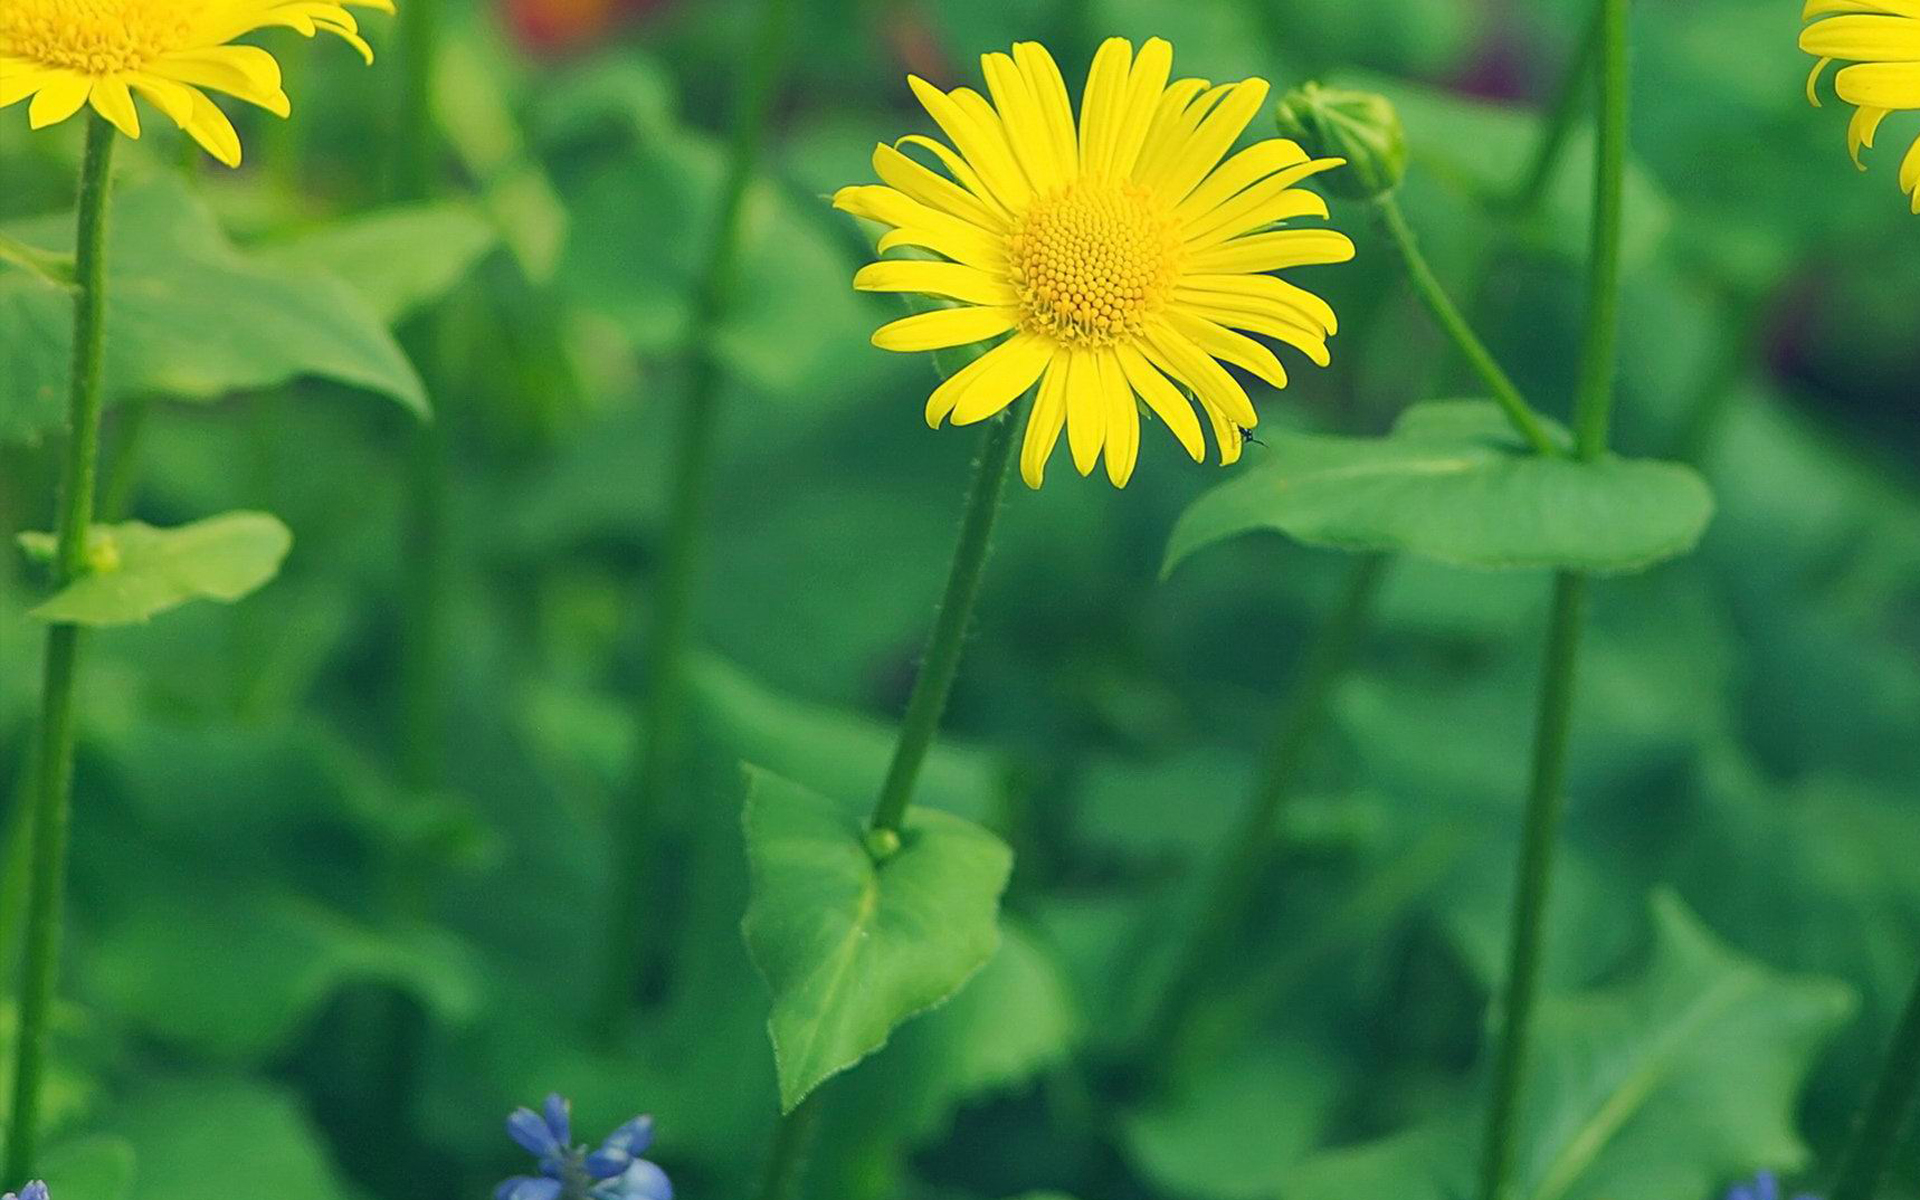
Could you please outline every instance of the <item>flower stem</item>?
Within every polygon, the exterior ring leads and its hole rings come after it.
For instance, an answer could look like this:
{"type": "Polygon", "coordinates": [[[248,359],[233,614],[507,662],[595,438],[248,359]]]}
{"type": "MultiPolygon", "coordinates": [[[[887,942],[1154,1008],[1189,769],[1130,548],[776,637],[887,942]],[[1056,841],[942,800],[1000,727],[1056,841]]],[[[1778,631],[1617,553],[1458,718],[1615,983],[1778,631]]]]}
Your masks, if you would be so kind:
{"type": "Polygon", "coordinates": [[[1831,1200],[1871,1200],[1890,1177],[1903,1130],[1920,1110],[1920,979],[1917,980],[1897,1028],[1877,1084],[1858,1121],[1850,1144],[1843,1157],[1831,1200]]]}
{"type": "Polygon", "coordinates": [[[1525,217],[1537,210],[1570,139],[1574,121],[1587,94],[1586,86],[1598,55],[1602,31],[1605,0],[1596,0],[1594,11],[1562,76],[1542,134],[1535,148],[1533,159],[1507,204],[1514,216],[1525,217]]]}
{"type": "Polygon", "coordinates": [[[1482,1160],[1481,1200],[1506,1200],[1515,1149],[1519,1103],[1530,1050],[1529,1039],[1538,995],[1545,917],[1564,808],[1565,759],[1571,724],[1571,709],[1587,587],[1585,575],[1567,572],[1556,575],[1540,694],[1530,787],[1524,821],[1518,883],[1514,903],[1505,988],[1498,1010],[1499,1036],[1493,1059],[1492,1088],[1482,1160]]]}
{"type": "Polygon", "coordinates": [[[715,451],[722,372],[713,343],[732,297],[741,249],[743,209],[767,136],[773,103],[785,63],[791,0],[763,0],[753,53],[739,78],[727,176],[721,192],[707,262],[694,298],[686,351],[688,374],[680,410],[662,564],[652,622],[648,684],[640,719],[642,737],[635,795],[617,817],[615,889],[606,964],[594,1019],[602,1035],[611,1037],[633,1002],[644,966],[645,894],[640,882],[647,877],[656,816],[678,777],[685,701],[685,674],[715,451]]]}
{"type": "Polygon", "coordinates": [[[794,1195],[800,1183],[816,1132],[822,1100],[817,1092],[792,1111],[781,1116],[777,1121],[773,1143],[757,1195],[759,1200],[787,1200],[794,1195]]]}
{"type": "Polygon", "coordinates": [[[891,763],[871,822],[872,831],[883,838],[899,834],[922,766],[934,740],[957,674],[972,613],[978,597],[1018,433],[1013,409],[991,421],[984,439],[947,585],[907,708],[891,763]]]}
{"type": "MultiPolygon", "coordinates": [[[[1543,956],[1545,918],[1565,804],[1566,757],[1587,588],[1585,575],[1566,571],[1556,575],[1546,647],[1530,790],[1527,803],[1504,994],[1501,1001],[1482,1163],[1480,1200],[1508,1200],[1522,1097],[1543,956]]],[[[1604,456],[1616,368],[1622,198],[1628,115],[1627,29],[1629,0],[1601,0],[1599,70],[1599,115],[1588,305],[1580,386],[1575,405],[1576,457],[1589,462],[1604,456]]]]}
{"type": "Polygon", "coordinates": [[[1356,557],[1339,604],[1320,630],[1295,679],[1280,716],[1246,815],[1227,844],[1199,915],[1202,923],[1184,942],[1183,953],[1146,1025],[1142,1043],[1160,1057],[1183,1040],[1203,973],[1211,966],[1250,905],[1261,868],[1273,846],[1275,826],[1306,752],[1319,733],[1330,697],[1346,674],[1373,609],[1390,560],[1379,553],[1356,557]]]}
{"type": "MultiPolygon", "coordinates": [[[[59,957],[70,817],[74,743],[74,701],[80,632],[74,625],[54,625],[47,631],[42,706],[36,751],[29,863],[30,877],[10,1123],[0,1184],[19,1185],[33,1172],[59,957]]],[[[67,456],[62,477],[54,582],[60,587],[84,574],[87,539],[92,524],[100,435],[104,338],[106,226],[115,131],[102,117],[90,114],[77,204],[74,315],[67,456]]]]}
{"type": "Polygon", "coordinates": [[[1488,388],[1516,431],[1539,454],[1552,457],[1563,453],[1548,433],[1544,421],[1526,402],[1518,388],[1471,327],[1430,266],[1393,193],[1389,192],[1375,202],[1384,224],[1402,257],[1412,284],[1429,311],[1488,388]]]}

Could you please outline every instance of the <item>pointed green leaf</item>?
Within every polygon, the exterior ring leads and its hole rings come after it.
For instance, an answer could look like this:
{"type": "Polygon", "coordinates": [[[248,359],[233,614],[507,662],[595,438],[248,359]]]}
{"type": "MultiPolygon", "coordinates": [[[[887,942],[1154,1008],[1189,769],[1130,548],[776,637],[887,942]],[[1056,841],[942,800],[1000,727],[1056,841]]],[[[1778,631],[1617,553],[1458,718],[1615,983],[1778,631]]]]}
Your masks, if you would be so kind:
{"type": "MultiPolygon", "coordinates": [[[[1833,981],[1784,976],[1736,953],[1717,940],[1675,896],[1662,892],[1653,903],[1654,948],[1643,970],[1623,986],[1547,1003],[1535,1034],[1535,1066],[1524,1093],[1516,1194],[1524,1200],[1596,1200],[1625,1196],[1698,1196],[1758,1168],[1792,1170],[1808,1161],[1794,1122],[1800,1089],[1823,1044],[1847,1019],[1855,1005],[1848,989],[1833,981]]],[[[1284,1200],[1347,1200],[1360,1195],[1392,1195],[1403,1200],[1441,1200],[1469,1192],[1479,1119],[1463,1111],[1382,1141],[1324,1152],[1295,1167],[1280,1190],[1284,1200]]]]}
{"type": "MultiPolygon", "coordinates": [[[[89,550],[92,570],[37,606],[29,615],[47,622],[111,627],[143,622],[155,615],[198,598],[234,603],[272,580],[291,546],[291,532],[276,518],[265,513],[236,512],[171,529],[160,529],[137,521],[94,528],[89,550]]],[[[48,534],[21,535],[29,550],[46,545],[48,534]]]]}
{"type": "MultiPolygon", "coordinates": [[[[240,390],[272,387],[303,376],[321,377],[388,396],[423,416],[429,407],[423,385],[373,305],[326,270],[269,263],[233,247],[204,201],[172,175],[120,186],[115,193],[109,231],[105,381],[110,402],[133,394],[210,401],[240,390]]],[[[0,396],[0,443],[35,440],[65,420],[73,294],[35,272],[0,262],[0,396]]],[[[60,213],[7,226],[7,232],[29,248],[57,255],[71,249],[72,216],[60,213]]]]}
{"type": "Polygon", "coordinates": [[[911,810],[898,851],[878,865],[866,849],[863,806],[833,799],[751,767],[744,829],[753,885],[743,928],[751,957],[774,993],[770,1028],[784,1109],[792,1110],[820,1083],[882,1047],[898,1024],[952,997],[993,956],[999,944],[998,903],[1011,869],[1012,854],[993,834],[949,814],[923,808],[911,810]]]}
{"type": "Polygon", "coordinates": [[[1695,471],[1680,464],[1612,458],[1590,463],[1536,456],[1519,443],[1496,406],[1486,401],[1428,403],[1409,410],[1390,434],[1380,438],[1352,438],[1287,431],[1266,434],[1268,454],[1241,476],[1199,498],[1174,529],[1166,561],[1168,572],[1201,548],[1253,531],[1277,531],[1306,544],[1355,551],[1400,551],[1454,565],[1487,568],[1549,568],[1611,573],[1638,571],[1693,549],[1714,508],[1710,491],[1695,471]]]}
{"type": "Polygon", "coordinates": [[[258,259],[284,269],[332,274],[362,295],[385,323],[393,324],[444,295],[457,285],[496,242],[494,228],[467,203],[457,200],[393,207],[340,220],[259,248],[258,259]]]}

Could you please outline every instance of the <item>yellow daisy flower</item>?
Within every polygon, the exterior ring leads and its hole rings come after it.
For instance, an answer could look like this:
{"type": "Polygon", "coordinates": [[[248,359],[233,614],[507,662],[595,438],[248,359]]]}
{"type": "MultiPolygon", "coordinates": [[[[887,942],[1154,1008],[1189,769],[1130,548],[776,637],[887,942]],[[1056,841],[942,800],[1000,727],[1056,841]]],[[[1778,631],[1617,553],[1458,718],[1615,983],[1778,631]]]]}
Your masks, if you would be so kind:
{"type": "MultiPolygon", "coordinates": [[[[1838,72],[1835,85],[1840,99],[1857,107],[1848,132],[1849,148],[1858,166],[1862,148],[1871,148],[1882,121],[1895,110],[1920,110],[1920,0],[1807,0],[1802,18],[1813,22],[1801,33],[1800,48],[1820,58],[1808,81],[1808,98],[1818,107],[1817,85],[1826,68],[1836,60],[1853,63],[1838,72]]],[[[1900,174],[1901,189],[1912,193],[1913,212],[1920,215],[1920,140],[1916,140],[1904,159],[1900,174]]]]}
{"type": "Polygon", "coordinates": [[[0,109],[31,98],[29,125],[36,130],[64,121],[88,105],[130,138],[139,138],[140,124],[132,94],[139,93],[227,166],[238,166],[242,147],[233,125],[202,89],[228,93],[284,117],[290,112],[277,61],[265,49],[230,42],[264,27],[282,26],[310,37],[323,30],[348,41],[371,63],[372,53],[348,7],[372,8],[392,13],[392,0],[0,0],[0,109]]]}
{"type": "Polygon", "coordinates": [[[1271,349],[1249,333],[1291,345],[1324,366],[1337,318],[1326,302],[1269,271],[1352,259],[1353,242],[1331,229],[1271,229],[1292,218],[1328,216],[1324,200],[1294,185],[1343,161],[1311,158],[1294,142],[1272,138],[1225,157],[1266,101],[1269,85],[1258,79],[1217,86],[1196,78],[1170,82],[1173,50],[1165,40],[1151,39],[1139,51],[1117,37],[1103,44],[1091,66],[1077,125],[1060,71],[1044,47],[1028,42],[982,58],[990,100],[968,87],[947,93],[914,76],[909,85],[952,144],[916,135],[876,147],[872,164],[885,185],[847,187],[835,197],[836,208],[891,226],[878,248],[931,250],[945,261],[889,258],[860,270],[854,286],[868,291],[921,293],[960,303],[886,324],[872,339],[882,349],[911,353],[1005,339],[934,390],[925,413],[930,425],[975,423],[996,415],[1038,382],[1021,458],[1023,478],[1036,489],[1064,428],[1077,470],[1089,475],[1103,454],[1113,485],[1125,486],[1137,462],[1141,400],[1198,462],[1206,448],[1190,395],[1206,411],[1224,464],[1236,461],[1258,414],[1224,361],[1284,388],[1287,374],[1271,349]],[[925,150],[947,170],[941,175],[901,148],[925,150]]]}

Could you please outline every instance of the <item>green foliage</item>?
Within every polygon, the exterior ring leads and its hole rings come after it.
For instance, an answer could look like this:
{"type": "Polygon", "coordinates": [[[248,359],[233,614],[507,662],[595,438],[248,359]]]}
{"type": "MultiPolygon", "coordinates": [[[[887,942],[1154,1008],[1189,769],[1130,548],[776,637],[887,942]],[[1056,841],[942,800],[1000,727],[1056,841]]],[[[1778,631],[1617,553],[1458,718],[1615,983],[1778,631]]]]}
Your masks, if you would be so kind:
{"type": "MultiPolygon", "coordinates": [[[[136,624],[198,598],[233,603],[253,593],[274,578],[291,546],[291,533],[279,519],[263,513],[231,513],[171,529],[159,529],[137,521],[92,528],[88,545],[89,571],[35,607],[30,615],[43,621],[94,626],[136,624]]],[[[52,550],[51,534],[26,534],[20,540],[30,554],[44,555],[52,550]]]]}
{"type": "Polygon", "coordinates": [[[1695,471],[1676,464],[1609,458],[1591,464],[1537,456],[1520,443],[1497,408],[1488,402],[1425,403],[1408,410],[1386,438],[1363,439],[1290,432],[1271,433],[1270,461],[1202,497],[1176,525],[1167,556],[1168,571],[1202,548],[1254,530],[1275,530],[1309,544],[1355,551],[1401,551],[1453,565],[1488,568],[1550,568],[1612,573],[1641,570],[1694,548],[1712,512],[1711,493],[1695,471]]]}
{"type": "Polygon", "coordinates": [[[467,202],[443,201],[389,208],[333,222],[258,248],[257,259],[292,273],[330,273],[360,293],[383,320],[392,325],[451,291],[496,244],[495,230],[467,202]]]}
{"type": "MultiPolygon", "coordinates": [[[[1850,992],[1832,981],[1784,977],[1728,950],[1672,895],[1661,895],[1653,904],[1653,943],[1647,963],[1632,979],[1600,992],[1556,1000],[1543,1014],[1528,1091],[1522,1144],[1530,1148],[1518,1172],[1518,1194],[1531,1200],[1585,1200],[1614,1195],[1698,1195],[1759,1165],[1782,1171],[1804,1167],[1807,1153],[1794,1128],[1793,1114],[1811,1059],[1854,1007],[1850,992]]],[[[1456,1110],[1419,1129],[1364,1146],[1343,1148],[1305,1160],[1281,1182],[1281,1194],[1312,1200],[1376,1191],[1439,1200],[1470,1187],[1475,1121],[1456,1110]]]]}
{"type": "MultiPolygon", "coordinates": [[[[264,262],[232,246],[204,201],[175,179],[163,177],[118,186],[109,231],[106,384],[110,401],[140,394],[207,402],[241,390],[269,388],[303,376],[319,376],[387,396],[423,416],[429,406],[420,380],[367,301],[331,273],[304,265],[264,262]]],[[[23,270],[0,269],[0,343],[8,347],[0,388],[10,399],[0,411],[0,443],[37,440],[65,416],[71,293],[23,270]]],[[[72,245],[71,217],[63,213],[13,224],[9,232],[34,247],[56,250],[72,245]]]]}
{"type": "Polygon", "coordinates": [[[774,997],[770,1028],[784,1109],[792,1110],[821,1083],[879,1049],[900,1023],[951,998],[992,956],[999,943],[998,902],[1012,864],[1006,846],[976,825],[936,810],[915,809],[902,829],[900,849],[878,863],[869,852],[859,809],[756,769],[750,773],[746,820],[747,850],[753,869],[753,890],[743,927],[749,948],[774,997]]]}

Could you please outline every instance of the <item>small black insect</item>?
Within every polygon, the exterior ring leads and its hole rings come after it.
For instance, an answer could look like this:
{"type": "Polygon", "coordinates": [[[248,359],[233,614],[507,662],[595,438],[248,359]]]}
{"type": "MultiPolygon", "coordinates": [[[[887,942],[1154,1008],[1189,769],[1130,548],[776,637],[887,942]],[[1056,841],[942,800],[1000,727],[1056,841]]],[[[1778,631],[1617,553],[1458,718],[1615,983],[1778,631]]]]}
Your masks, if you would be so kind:
{"type": "Polygon", "coordinates": [[[1251,429],[1235,426],[1240,436],[1242,445],[1251,444],[1265,447],[1265,443],[1255,436],[1251,429]]]}

